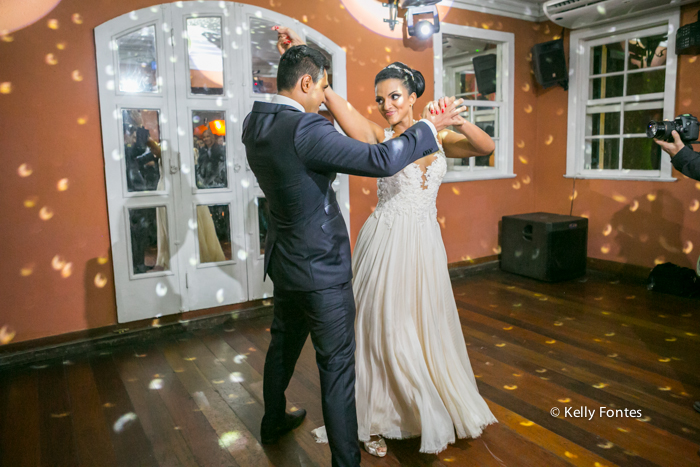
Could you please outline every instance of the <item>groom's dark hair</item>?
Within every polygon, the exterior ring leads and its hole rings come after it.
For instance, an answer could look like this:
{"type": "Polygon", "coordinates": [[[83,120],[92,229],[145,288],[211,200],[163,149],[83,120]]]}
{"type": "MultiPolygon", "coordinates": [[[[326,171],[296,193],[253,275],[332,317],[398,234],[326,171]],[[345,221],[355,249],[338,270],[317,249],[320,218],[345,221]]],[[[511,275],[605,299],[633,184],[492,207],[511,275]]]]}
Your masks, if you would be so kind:
{"type": "Polygon", "coordinates": [[[278,68],[277,77],[277,86],[278,90],[290,91],[293,90],[298,80],[303,76],[307,74],[311,76],[315,84],[323,77],[323,71],[329,67],[329,63],[321,52],[305,45],[300,45],[289,48],[281,58],[278,68]]]}

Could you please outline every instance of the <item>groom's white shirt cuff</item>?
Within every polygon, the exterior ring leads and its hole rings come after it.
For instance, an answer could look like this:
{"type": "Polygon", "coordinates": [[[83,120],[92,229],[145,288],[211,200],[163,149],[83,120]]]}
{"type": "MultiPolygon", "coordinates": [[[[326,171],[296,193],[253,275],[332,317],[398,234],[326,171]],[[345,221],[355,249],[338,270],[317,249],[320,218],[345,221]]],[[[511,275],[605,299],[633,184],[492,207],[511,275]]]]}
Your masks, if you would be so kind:
{"type": "MultiPolygon", "coordinates": [[[[287,105],[293,107],[302,112],[306,112],[304,108],[301,104],[294,100],[285,96],[277,94],[273,98],[271,102],[273,104],[278,104],[287,105]]],[[[437,141],[437,131],[433,123],[426,119],[421,119],[420,122],[425,122],[430,128],[437,141]]]]}
{"type": "Polygon", "coordinates": [[[306,112],[304,108],[301,104],[294,100],[285,96],[282,96],[278,94],[273,97],[271,104],[278,104],[287,105],[293,107],[302,112],[306,112]]]}

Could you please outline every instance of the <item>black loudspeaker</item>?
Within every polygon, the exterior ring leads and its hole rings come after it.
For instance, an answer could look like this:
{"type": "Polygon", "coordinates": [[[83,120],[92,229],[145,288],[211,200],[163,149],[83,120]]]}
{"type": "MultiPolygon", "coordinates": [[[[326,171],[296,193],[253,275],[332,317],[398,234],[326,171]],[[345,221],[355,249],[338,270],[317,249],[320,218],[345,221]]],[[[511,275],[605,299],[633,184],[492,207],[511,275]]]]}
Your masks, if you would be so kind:
{"type": "Polygon", "coordinates": [[[584,275],[586,270],[588,219],[582,217],[566,216],[548,213],[540,212],[502,217],[501,260],[501,270],[545,281],[553,282],[571,279],[584,275]]]}
{"type": "Polygon", "coordinates": [[[563,40],[555,40],[535,45],[532,49],[532,56],[533,70],[537,81],[544,89],[559,84],[566,90],[568,89],[568,73],[564,51],[564,47],[563,40]]]}
{"type": "Polygon", "coordinates": [[[497,56],[494,54],[475,56],[472,61],[479,93],[483,96],[496,92],[497,78],[497,56]]]}
{"type": "Polygon", "coordinates": [[[700,12],[698,12],[698,20],[697,22],[685,25],[679,28],[676,35],[676,55],[695,55],[700,54],[700,12]]]}

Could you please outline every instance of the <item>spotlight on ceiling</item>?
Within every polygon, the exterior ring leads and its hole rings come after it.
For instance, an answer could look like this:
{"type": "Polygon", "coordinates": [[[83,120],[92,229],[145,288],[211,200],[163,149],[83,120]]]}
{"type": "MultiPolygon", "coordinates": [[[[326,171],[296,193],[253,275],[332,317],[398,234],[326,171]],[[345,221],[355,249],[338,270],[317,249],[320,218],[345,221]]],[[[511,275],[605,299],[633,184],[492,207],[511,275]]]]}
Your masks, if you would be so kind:
{"type": "Polygon", "coordinates": [[[440,25],[438,13],[436,5],[442,0],[399,0],[399,8],[406,8],[406,21],[409,36],[415,36],[421,39],[426,39],[440,31],[440,25]],[[427,19],[420,19],[414,25],[414,20],[416,16],[426,15],[428,14],[432,15],[432,23],[427,19]]]}

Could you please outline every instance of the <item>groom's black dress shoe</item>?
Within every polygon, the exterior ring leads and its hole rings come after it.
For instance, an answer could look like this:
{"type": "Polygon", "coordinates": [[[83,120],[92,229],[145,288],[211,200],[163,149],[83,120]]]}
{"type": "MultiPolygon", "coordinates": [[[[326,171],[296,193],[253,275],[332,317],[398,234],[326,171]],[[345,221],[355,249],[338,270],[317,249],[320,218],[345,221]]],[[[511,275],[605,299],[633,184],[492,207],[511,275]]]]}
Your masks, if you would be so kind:
{"type": "Polygon", "coordinates": [[[266,430],[261,430],[261,441],[263,445],[275,444],[283,435],[301,425],[306,415],[306,409],[299,409],[298,411],[291,413],[285,413],[284,421],[279,425],[273,428],[266,430]]]}

